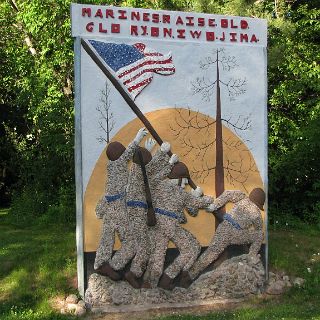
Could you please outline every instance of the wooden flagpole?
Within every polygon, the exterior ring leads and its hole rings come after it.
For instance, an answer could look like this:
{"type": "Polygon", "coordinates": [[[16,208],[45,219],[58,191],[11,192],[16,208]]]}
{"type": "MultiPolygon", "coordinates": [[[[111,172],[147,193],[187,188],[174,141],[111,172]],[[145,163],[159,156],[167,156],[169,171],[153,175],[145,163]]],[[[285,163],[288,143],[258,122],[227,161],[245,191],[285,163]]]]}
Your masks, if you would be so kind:
{"type": "MultiPolygon", "coordinates": [[[[136,104],[127,92],[110,71],[105,62],[96,54],[87,40],[81,38],[81,44],[84,49],[106,76],[118,91],[132,110],[142,122],[146,128],[160,146],[163,142],[163,141],[158,134],[146,117],[144,115],[136,104]]],[[[190,177],[189,179],[189,185],[195,190],[196,186],[190,177]]],[[[170,150],[167,154],[171,157],[172,153],[170,150]]]]}

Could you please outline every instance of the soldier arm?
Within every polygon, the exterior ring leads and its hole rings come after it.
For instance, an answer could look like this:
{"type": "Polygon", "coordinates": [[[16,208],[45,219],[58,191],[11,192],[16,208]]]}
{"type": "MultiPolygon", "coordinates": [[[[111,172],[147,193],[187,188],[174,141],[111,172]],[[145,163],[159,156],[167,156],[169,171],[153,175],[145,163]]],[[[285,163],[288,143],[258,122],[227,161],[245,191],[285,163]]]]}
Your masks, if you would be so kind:
{"type": "Polygon", "coordinates": [[[132,158],[138,145],[139,144],[135,141],[132,141],[128,146],[124,152],[119,159],[119,160],[129,162],[132,158]]]}
{"type": "Polygon", "coordinates": [[[106,201],[104,196],[100,198],[96,206],[95,210],[96,216],[98,219],[102,219],[105,213],[105,210],[107,205],[107,201],[106,201]]]}
{"type": "Polygon", "coordinates": [[[256,230],[262,230],[263,228],[263,221],[261,215],[260,210],[257,210],[254,215],[252,221],[252,223],[256,230]]]}
{"type": "Polygon", "coordinates": [[[142,140],[148,133],[148,132],[145,128],[141,128],[137,133],[134,139],[128,146],[124,152],[119,159],[121,159],[121,161],[124,161],[129,162],[132,158],[137,147],[142,140]]]}
{"type": "Polygon", "coordinates": [[[165,162],[167,163],[163,166],[165,167],[157,173],[152,177],[152,180],[155,182],[159,182],[166,178],[168,176],[172,169],[175,163],[177,163],[179,159],[177,155],[173,153],[169,160],[169,161],[165,162]]]}
{"type": "Polygon", "coordinates": [[[222,207],[227,203],[230,202],[234,203],[238,202],[246,197],[245,193],[241,192],[243,191],[235,190],[236,191],[230,190],[226,190],[217,198],[216,199],[213,203],[213,204],[217,210],[218,209],[222,207]]]}
{"type": "Polygon", "coordinates": [[[168,161],[167,164],[163,167],[161,171],[152,176],[152,181],[156,183],[158,182],[158,183],[160,182],[168,176],[171,171],[172,168],[174,164],[170,164],[168,161]]]}
{"type": "Polygon", "coordinates": [[[169,157],[166,152],[163,152],[160,147],[155,154],[153,156],[151,160],[146,166],[146,167],[148,170],[149,174],[157,173],[166,167],[170,158],[169,157]]]}
{"type": "Polygon", "coordinates": [[[186,191],[184,191],[185,197],[185,202],[188,213],[192,216],[196,216],[198,214],[198,210],[201,208],[203,208],[207,207],[214,201],[212,197],[208,196],[203,196],[197,197],[186,191]]]}

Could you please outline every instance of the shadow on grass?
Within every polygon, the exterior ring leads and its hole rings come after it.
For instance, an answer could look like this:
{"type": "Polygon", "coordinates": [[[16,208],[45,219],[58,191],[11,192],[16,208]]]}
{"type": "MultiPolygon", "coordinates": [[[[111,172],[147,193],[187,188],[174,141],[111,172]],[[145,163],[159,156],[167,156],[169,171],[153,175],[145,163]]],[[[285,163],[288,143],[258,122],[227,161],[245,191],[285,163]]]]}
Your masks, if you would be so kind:
{"type": "Polygon", "coordinates": [[[56,296],[63,296],[67,293],[76,292],[75,288],[72,288],[71,281],[76,274],[75,233],[69,229],[63,226],[32,227],[22,228],[17,228],[7,224],[2,224],[0,220],[0,319],[67,319],[71,317],[59,315],[54,313],[50,305],[50,300],[56,296]]]}

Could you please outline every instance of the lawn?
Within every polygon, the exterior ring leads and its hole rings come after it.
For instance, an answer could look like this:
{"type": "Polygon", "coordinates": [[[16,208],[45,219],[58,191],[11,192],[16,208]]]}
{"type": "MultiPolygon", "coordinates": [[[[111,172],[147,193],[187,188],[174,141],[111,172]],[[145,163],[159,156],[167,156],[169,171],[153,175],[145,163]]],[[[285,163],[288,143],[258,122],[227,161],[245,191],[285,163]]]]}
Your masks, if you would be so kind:
{"type": "Polygon", "coordinates": [[[67,294],[76,292],[73,282],[76,272],[75,232],[69,227],[61,226],[33,226],[31,220],[29,226],[22,229],[13,226],[5,222],[6,214],[5,210],[1,210],[0,215],[0,320],[23,319],[69,319],[71,317],[60,315],[51,308],[55,297],[62,297],[67,294]]]}
{"type": "MultiPolygon", "coordinates": [[[[59,225],[44,226],[32,225],[32,220],[27,228],[18,228],[6,222],[6,210],[0,210],[0,320],[25,319],[43,320],[48,319],[74,319],[73,317],[61,314],[52,307],[55,297],[62,297],[75,292],[73,280],[76,274],[75,232],[72,228],[59,225]]],[[[180,319],[186,320],[193,319],[245,319],[283,319],[287,320],[300,319],[320,320],[320,232],[314,228],[302,225],[300,228],[290,229],[281,228],[270,230],[270,265],[271,271],[282,271],[291,276],[298,276],[307,280],[302,288],[292,288],[281,297],[253,299],[239,309],[212,313],[204,315],[179,315],[163,316],[157,319],[167,320],[180,319]]]]}

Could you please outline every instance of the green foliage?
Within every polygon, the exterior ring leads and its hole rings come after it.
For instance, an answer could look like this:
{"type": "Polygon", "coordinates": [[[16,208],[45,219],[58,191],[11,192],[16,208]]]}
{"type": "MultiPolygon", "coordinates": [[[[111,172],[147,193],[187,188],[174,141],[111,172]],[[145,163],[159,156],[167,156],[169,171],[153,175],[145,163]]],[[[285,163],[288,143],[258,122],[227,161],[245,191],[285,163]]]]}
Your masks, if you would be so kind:
{"type": "Polygon", "coordinates": [[[74,185],[73,158],[73,102],[72,91],[73,57],[73,42],[70,34],[69,1],[60,0],[53,3],[49,1],[31,1],[1,2],[1,20],[5,22],[6,27],[1,36],[1,42],[5,44],[1,48],[1,53],[6,63],[6,70],[0,69],[2,82],[1,107],[9,115],[3,126],[7,145],[6,150],[10,150],[14,155],[10,160],[15,162],[11,167],[19,181],[16,187],[17,191],[13,199],[15,212],[21,212],[21,218],[25,213],[29,217],[43,214],[47,207],[56,205],[61,191],[74,185]],[[28,212],[38,209],[36,212],[28,212]]]}
{"type": "Polygon", "coordinates": [[[318,198],[320,181],[319,152],[318,130],[320,122],[320,70],[319,63],[320,59],[319,44],[320,34],[319,9],[310,7],[313,3],[309,2],[309,6],[301,5],[291,10],[287,7],[287,16],[283,14],[271,23],[269,29],[270,34],[269,61],[269,124],[270,130],[269,141],[270,151],[269,156],[271,217],[278,219],[279,213],[287,215],[295,215],[310,223],[317,224],[320,228],[320,206],[318,198]]]}
{"type": "Polygon", "coordinates": [[[14,192],[13,196],[12,207],[10,208],[7,220],[16,225],[21,226],[26,226],[36,224],[44,226],[51,224],[63,224],[74,225],[75,221],[75,190],[73,185],[67,185],[59,188],[57,194],[51,194],[47,192],[35,189],[31,186],[23,188],[23,190],[18,192],[14,192]]]}
{"type": "MultiPolygon", "coordinates": [[[[0,57],[3,62],[0,66],[0,135],[0,192],[2,204],[7,204],[14,188],[16,192],[13,201],[15,215],[21,218],[28,215],[38,217],[49,211],[48,217],[43,220],[56,216],[60,217],[65,209],[73,208],[74,203],[66,205],[62,190],[71,190],[74,184],[73,135],[73,41],[70,33],[70,0],[44,1],[37,0],[17,1],[2,1],[0,5],[0,19],[4,27],[0,36],[0,57]],[[32,204],[36,199],[43,201],[37,204],[32,204]],[[23,203],[27,203],[28,210],[24,209],[23,203]],[[31,214],[30,210],[39,210],[31,214]],[[23,199],[19,201],[19,193],[23,199]]],[[[319,7],[316,1],[230,0],[226,1],[182,0],[108,0],[105,4],[134,7],[159,9],[193,11],[211,13],[261,17],[268,20],[269,29],[268,66],[269,88],[269,124],[270,201],[271,213],[281,211],[289,215],[295,214],[310,222],[319,223],[319,202],[316,198],[319,187],[319,170],[316,162],[318,149],[316,127],[320,114],[319,91],[320,87],[319,74],[320,53],[318,44],[320,37],[319,7]]],[[[83,0],[78,3],[101,4],[96,0],[83,0]]]]}

